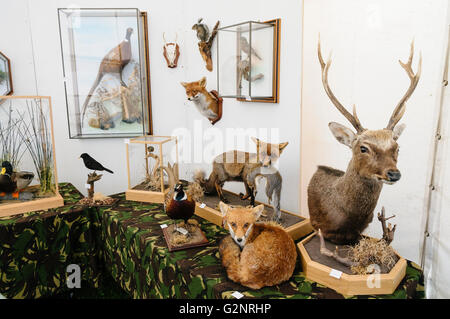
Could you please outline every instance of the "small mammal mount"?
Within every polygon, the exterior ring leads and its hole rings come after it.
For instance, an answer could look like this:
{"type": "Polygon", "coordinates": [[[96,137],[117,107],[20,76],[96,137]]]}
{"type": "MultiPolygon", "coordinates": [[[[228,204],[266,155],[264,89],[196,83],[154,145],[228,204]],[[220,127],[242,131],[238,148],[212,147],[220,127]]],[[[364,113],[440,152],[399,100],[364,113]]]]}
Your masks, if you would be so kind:
{"type": "Polygon", "coordinates": [[[222,259],[222,265],[226,268],[227,274],[229,279],[252,289],[259,289],[266,286],[271,286],[279,284],[289,279],[292,275],[295,267],[297,256],[296,247],[292,239],[281,226],[271,222],[265,223],[258,223],[257,221],[264,209],[264,205],[259,205],[255,207],[232,207],[220,201],[219,206],[222,213],[224,226],[231,234],[225,237],[220,244],[219,248],[219,252],[222,259]]]}
{"type": "Polygon", "coordinates": [[[217,21],[215,25],[211,34],[209,32],[207,25],[200,22],[204,19],[200,18],[197,23],[193,25],[192,30],[196,31],[197,38],[199,39],[198,45],[200,53],[203,59],[206,64],[206,69],[211,72],[213,70],[211,52],[212,45],[214,40],[216,36],[220,21],[217,21]]]}
{"type": "Polygon", "coordinates": [[[193,102],[200,113],[202,115],[208,119],[213,126],[216,123],[221,119],[222,115],[222,107],[223,99],[219,97],[217,91],[214,90],[209,92],[206,88],[206,77],[203,77],[201,80],[193,82],[181,82],[181,85],[185,88],[187,97],[188,100],[193,102]]]}

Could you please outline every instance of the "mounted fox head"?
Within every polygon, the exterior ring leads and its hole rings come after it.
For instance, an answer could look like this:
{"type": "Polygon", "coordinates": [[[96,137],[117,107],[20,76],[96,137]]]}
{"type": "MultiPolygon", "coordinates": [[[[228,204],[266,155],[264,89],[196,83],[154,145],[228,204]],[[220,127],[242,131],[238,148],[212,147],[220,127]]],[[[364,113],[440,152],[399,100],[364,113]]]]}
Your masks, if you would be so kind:
{"type": "Polygon", "coordinates": [[[199,81],[189,82],[190,83],[185,82],[181,82],[181,85],[185,88],[186,92],[187,98],[190,101],[199,102],[202,96],[207,94],[206,85],[206,77],[202,77],[199,81]]]}
{"type": "Polygon", "coordinates": [[[349,113],[341,103],[337,99],[333,93],[328,83],[328,71],[331,64],[331,58],[325,63],[322,57],[320,43],[319,39],[318,48],[318,54],[319,60],[322,70],[322,82],[325,90],[328,96],[337,109],[343,114],[356,130],[356,133],[350,129],[340,124],[333,122],[329,123],[330,130],[338,141],[352,149],[353,155],[351,164],[360,176],[370,179],[374,179],[388,184],[392,184],[398,181],[401,176],[400,172],[397,167],[398,146],[397,140],[405,128],[405,124],[397,125],[406,110],[406,102],[414,91],[418,83],[421,72],[421,56],[419,59],[417,72],[415,75],[412,69],[412,63],[414,52],[414,43],[411,43],[410,51],[410,55],[407,63],[399,62],[401,66],[406,72],[410,80],[410,85],[406,92],[395,108],[393,112],[386,128],[379,130],[368,130],[362,126],[356,114],[356,109],[353,105],[353,114],[349,113]]]}
{"type": "Polygon", "coordinates": [[[219,207],[222,213],[224,227],[229,231],[231,236],[238,246],[239,245],[242,249],[247,242],[252,230],[255,223],[259,218],[264,210],[264,205],[262,204],[255,207],[233,207],[226,204],[221,201],[219,204],[219,207]]]}
{"type": "Polygon", "coordinates": [[[262,165],[264,167],[271,167],[279,158],[281,154],[284,149],[288,144],[288,142],[277,144],[272,144],[264,142],[255,137],[251,137],[257,146],[257,152],[258,160],[262,165]]]}

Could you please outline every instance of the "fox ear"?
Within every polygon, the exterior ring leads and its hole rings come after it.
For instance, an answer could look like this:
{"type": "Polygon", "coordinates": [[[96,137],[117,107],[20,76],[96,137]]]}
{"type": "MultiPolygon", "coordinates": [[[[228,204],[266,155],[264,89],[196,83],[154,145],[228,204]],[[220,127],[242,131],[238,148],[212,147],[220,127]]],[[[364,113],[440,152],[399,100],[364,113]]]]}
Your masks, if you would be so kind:
{"type": "Polygon", "coordinates": [[[207,77],[202,77],[200,81],[199,80],[199,85],[203,87],[206,87],[206,81],[207,83],[206,78],[207,77]]]}
{"type": "Polygon", "coordinates": [[[188,83],[184,82],[180,82],[181,85],[186,88],[186,87],[188,83]]]}
{"type": "Polygon", "coordinates": [[[229,206],[221,201],[219,203],[219,207],[222,214],[222,217],[225,217],[228,211],[229,207],[229,206]]]}
{"type": "Polygon", "coordinates": [[[254,143],[258,145],[260,141],[259,139],[255,137],[251,137],[251,138],[254,143]]]}
{"type": "Polygon", "coordinates": [[[252,213],[253,211],[256,220],[258,220],[262,213],[263,213],[264,209],[264,205],[262,204],[259,205],[253,208],[252,213]]]}
{"type": "Polygon", "coordinates": [[[284,142],[284,143],[279,144],[279,148],[280,154],[282,152],[284,148],[288,145],[288,142],[284,142]]]}

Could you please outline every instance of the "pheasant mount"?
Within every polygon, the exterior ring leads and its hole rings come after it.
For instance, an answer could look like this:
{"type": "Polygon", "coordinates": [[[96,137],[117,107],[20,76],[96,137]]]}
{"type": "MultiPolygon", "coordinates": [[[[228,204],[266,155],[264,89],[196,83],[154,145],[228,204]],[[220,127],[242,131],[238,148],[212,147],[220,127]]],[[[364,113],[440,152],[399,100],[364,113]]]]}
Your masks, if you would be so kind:
{"type": "Polygon", "coordinates": [[[5,162],[10,164],[10,169],[2,169],[0,177],[0,217],[36,211],[40,211],[63,206],[64,202],[58,190],[58,183],[56,165],[52,116],[51,98],[43,96],[0,96],[3,102],[0,108],[0,151],[2,167],[5,162]],[[22,180],[22,176],[29,176],[28,180],[22,180]]]}
{"type": "Polygon", "coordinates": [[[224,27],[218,29],[217,38],[217,79],[219,96],[225,98],[235,98],[241,101],[256,102],[279,103],[279,97],[280,32],[281,19],[274,19],[263,22],[249,21],[224,27]]]}
{"type": "Polygon", "coordinates": [[[70,138],[125,137],[134,137],[152,133],[149,61],[147,25],[147,14],[136,9],[69,9],[65,8],[58,11],[67,112],[70,138]]]}
{"type": "Polygon", "coordinates": [[[170,136],[159,136],[148,135],[125,140],[127,161],[128,187],[126,194],[126,200],[153,203],[164,203],[164,196],[170,190],[169,185],[173,184],[178,178],[179,173],[178,168],[178,141],[176,137],[170,136]],[[171,155],[175,153],[176,154],[172,160],[171,155]]]}
{"type": "MultiPolygon", "coordinates": [[[[295,240],[303,237],[311,233],[313,229],[308,219],[302,217],[286,210],[281,209],[281,224],[288,234],[295,240]]],[[[205,194],[203,198],[203,202],[197,202],[196,205],[195,214],[221,227],[222,227],[223,216],[218,207],[220,200],[218,195],[209,195],[205,194]]],[[[241,206],[245,206],[249,205],[249,200],[243,200],[240,195],[223,189],[223,192],[229,202],[230,205],[235,206],[239,205],[241,206]]],[[[265,208],[261,220],[273,220],[274,209],[271,205],[255,201],[255,205],[264,204],[265,208]]]]}

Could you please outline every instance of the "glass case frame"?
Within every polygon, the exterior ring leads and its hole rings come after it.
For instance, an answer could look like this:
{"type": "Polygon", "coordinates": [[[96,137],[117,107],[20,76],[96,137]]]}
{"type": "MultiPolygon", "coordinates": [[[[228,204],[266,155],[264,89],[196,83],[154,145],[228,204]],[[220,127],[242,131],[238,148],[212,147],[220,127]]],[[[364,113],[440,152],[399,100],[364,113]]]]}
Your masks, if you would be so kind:
{"type": "MultiPolygon", "coordinates": [[[[69,138],[76,139],[118,137],[134,137],[153,133],[151,101],[150,72],[148,41],[148,14],[136,8],[58,8],[58,18],[65,90],[69,138]],[[124,116],[124,98],[127,98],[121,89],[129,87],[123,85],[126,76],[122,76],[122,68],[119,77],[120,85],[115,88],[118,102],[115,104],[121,104],[122,112],[117,112],[109,116],[107,107],[107,124],[105,124],[104,117],[98,116],[99,120],[93,122],[92,127],[85,115],[87,107],[83,107],[86,100],[80,92],[80,86],[83,81],[78,81],[81,67],[77,60],[75,49],[74,31],[82,22],[84,18],[106,18],[114,18],[118,21],[122,18],[136,18],[135,25],[135,30],[129,41],[135,47],[131,59],[135,67],[134,71],[138,74],[135,79],[137,89],[131,92],[139,98],[139,102],[132,101],[126,105],[131,106],[128,110],[140,116],[124,116]],[[118,122],[119,116],[123,120],[118,122]],[[130,126],[128,132],[126,126],[130,126]]],[[[92,99],[100,86],[102,82],[111,82],[111,77],[106,81],[104,76],[90,96],[88,105],[92,105],[92,99]]],[[[104,113],[105,108],[101,104],[97,111],[97,115],[104,113]]],[[[92,53],[100,56],[109,52],[104,51],[92,53]]],[[[107,24],[106,20],[99,20],[99,24],[103,23],[107,24]]],[[[89,80],[89,85],[94,81],[95,77],[89,80]]],[[[90,73],[92,68],[86,68],[90,73]]],[[[130,91],[125,92],[130,96],[130,91]]],[[[130,82],[131,76],[127,78],[130,82]]],[[[123,71],[128,67],[124,66],[123,71]]],[[[87,46],[89,43],[82,44],[87,46]]]]}
{"type": "Polygon", "coordinates": [[[219,96],[223,98],[234,98],[240,101],[255,102],[279,103],[279,80],[280,58],[280,33],[281,19],[273,19],[264,22],[248,21],[224,27],[218,29],[217,40],[216,44],[217,48],[217,83],[219,96]],[[251,54],[247,54],[249,63],[252,67],[248,68],[248,78],[247,82],[249,83],[247,92],[243,92],[240,84],[242,81],[242,76],[239,76],[240,62],[243,61],[241,53],[242,47],[239,40],[242,33],[248,33],[248,47],[253,49],[253,34],[259,30],[273,27],[273,39],[271,39],[273,44],[272,53],[272,64],[269,68],[272,74],[271,79],[271,89],[269,94],[259,95],[252,92],[253,82],[259,81],[257,79],[252,81],[252,75],[255,58],[251,54]],[[235,92],[230,93],[224,92],[221,72],[226,72],[224,71],[230,68],[220,68],[224,54],[221,49],[221,44],[223,40],[225,32],[232,32],[236,34],[236,51],[235,55],[236,59],[235,67],[236,81],[235,92]]]}
{"type": "Polygon", "coordinates": [[[165,195],[171,190],[167,187],[171,185],[165,185],[164,178],[164,172],[159,171],[163,176],[158,183],[159,190],[138,189],[137,187],[142,180],[138,180],[132,181],[132,175],[131,166],[136,170],[136,165],[133,165],[131,155],[131,147],[138,148],[142,146],[145,161],[145,168],[147,173],[152,170],[149,166],[149,147],[154,147],[155,154],[158,159],[154,167],[161,167],[168,166],[169,160],[167,159],[168,155],[163,151],[167,147],[171,147],[167,144],[174,143],[176,155],[171,167],[175,176],[175,182],[178,180],[179,172],[178,138],[175,136],[168,136],[147,135],[125,140],[126,148],[128,187],[127,191],[125,193],[127,200],[154,203],[164,203],[165,195]]]}
{"type": "MultiPolygon", "coordinates": [[[[3,111],[0,120],[0,147],[2,161],[7,160],[14,164],[15,161],[11,158],[11,152],[22,153],[20,159],[15,162],[21,162],[25,159],[30,164],[26,167],[29,172],[35,174],[33,179],[38,178],[39,184],[33,185],[32,181],[23,190],[24,192],[33,188],[32,192],[43,194],[23,201],[20,197],[21,191],[16,193],[16,200],[7,200],[3,204],[2,202],[7,194],[3,192],[0,201],[0,217],[2,217],[60,207],[64,205],[64,201],[59,192],[58,177],[57,173],[55,147],[51,97],[47,96],[0,96],[0,100],[5,101],[0,106],[0,111],[3,111]],[[15,118],[11,115],[13,110],[16,111],[24,106],[12,108],[14,101],[24,100],[28,110],[24,111],[21,116],[15,118]],[[4,133],[10,134],[13,129],[17,129],[17,134],[10,135],[5,138],[4,133]],[[3,113],[6,112],[10,115],[8,118],[3,113]],[[13,144],[7,145],[9,141],[13,141],[13,144]],[[27,101],[35,101],[35,104],[31,103],[27,101]],[[35,165],[34,169],[30,168],[35,165]],[[12,102],[8,105],[8,101],[12,102]],[[9,106],[9,110],[5,109],[9,106]],[[36,146],[39,142],[40,146],[36,146]],[[33,151],[34,155],[30,155],[33,151]]],[[[14,173],[16,168],[21,165],[13,165],[14,173]]]]}
{"type": "MultiPolygon", "coordinates": [[[[5,95],[3,96],[12,95],[13,93],[13,86],[11,70],[11,63],[9,58],[0,51],[0,72],[3,76],[0,78],[0,95],[5,95]],[[4,85],[5,86],[4,91],[1,90],[2,85],[4,85]]],[[[0,99],[0,103],[2,103],[3,99],[0,99]]]]}

